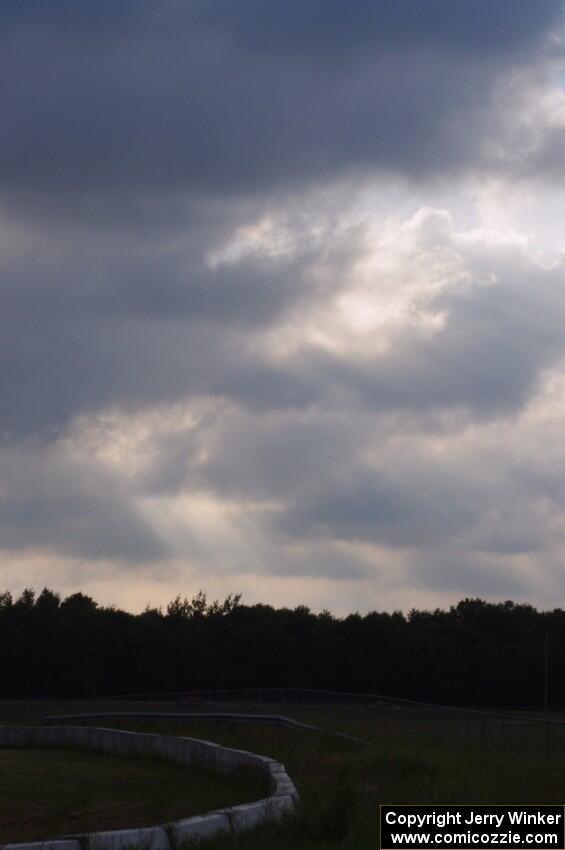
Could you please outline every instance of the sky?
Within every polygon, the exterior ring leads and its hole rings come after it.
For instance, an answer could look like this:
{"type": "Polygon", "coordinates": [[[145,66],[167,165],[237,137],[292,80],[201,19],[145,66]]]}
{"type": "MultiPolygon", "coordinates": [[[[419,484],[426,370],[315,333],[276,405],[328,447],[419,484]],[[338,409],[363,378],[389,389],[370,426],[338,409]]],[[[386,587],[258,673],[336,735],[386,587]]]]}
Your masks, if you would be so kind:
{"type": "Polygon", "coordinates": [[[0,21],[0,586],[17,593],[27,586],[77,592],[135,611],[204,589],[212,598],[242,592],[244,601],[346,612],[445,607],[467,596],[565,608],[565,22],[563,0],[96,0],[2,0],[0,21]]]}

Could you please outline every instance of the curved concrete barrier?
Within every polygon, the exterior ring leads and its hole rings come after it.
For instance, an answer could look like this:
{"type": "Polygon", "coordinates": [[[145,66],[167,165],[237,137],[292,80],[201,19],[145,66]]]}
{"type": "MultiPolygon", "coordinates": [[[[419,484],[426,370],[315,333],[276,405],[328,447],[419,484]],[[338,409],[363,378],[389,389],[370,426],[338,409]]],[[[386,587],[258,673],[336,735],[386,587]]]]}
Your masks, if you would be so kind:
{"type": "Polygon", "coordinates": [[[220,831],[240,831],[277,818],[284,812],[292,809],[298,798],[297,790],[282,764],[271,758],[241,750],[224,747],[200,739],[133,732],[95,727],[67,726],[33,727],[5,726],[0,728],[0,747],[23,748],[61,747],[82,749],[121,755],[156,756],[187,765],[197,765],[216,771],[228,773],[239,767],[254,767],[267,778],[271,793],[267,798],[251,803],[213,811],[199,816],[147,828],[116,830],[68,836],[55,840],[26,843],[0,845],[5,850],[131,850],[134,846],[147,850],[173,850],[189,838],[202,838],[220,831]]]}

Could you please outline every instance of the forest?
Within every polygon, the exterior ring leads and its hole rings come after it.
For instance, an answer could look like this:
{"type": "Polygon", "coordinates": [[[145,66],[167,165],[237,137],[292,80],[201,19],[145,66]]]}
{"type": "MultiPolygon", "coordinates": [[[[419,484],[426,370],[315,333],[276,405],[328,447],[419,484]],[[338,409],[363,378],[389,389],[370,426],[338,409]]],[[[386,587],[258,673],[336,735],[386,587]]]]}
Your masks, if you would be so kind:
{"type": "Polygon", "coordinates": [[[94,698],[163,692],[192,692],[200,689],[288,687],[370,693],[459,706],[543,709],[545,666],[547,652],[549,708],[565,707],[565,610],[539,611],[531,605],[466,598],[447,610],[412,610],[407,613],[372,612],[338,617],[327,611],[315,613],[305,606],[275,608],[267,604],[244,605],[239,595],[229,595],[222,601],[209,601],[202,590],[191,598],[176,597],[163,609],[149,607],[138,615],[99,604],[87,594],[75,593],[64,598],[46,587],[39,594],[28,588],[15,599],[9,591],[0,594],[0,696],[14,698],[94,698]]]}

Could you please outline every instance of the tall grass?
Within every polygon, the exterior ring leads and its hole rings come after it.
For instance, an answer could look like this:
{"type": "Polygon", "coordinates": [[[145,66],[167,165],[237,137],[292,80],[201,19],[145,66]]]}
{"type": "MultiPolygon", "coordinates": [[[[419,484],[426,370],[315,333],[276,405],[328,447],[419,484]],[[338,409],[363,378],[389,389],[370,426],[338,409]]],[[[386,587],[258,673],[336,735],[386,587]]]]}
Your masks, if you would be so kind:
{"type": "Polygon", "coordinates": [[[296,811],[276,824],[266,825],[250,833],[220,836],[202,845],[203,850],[326,850],[373,850],[378,846],[378,804],[513,804],[544,803],[561,804],[565,796],[565,761],[558,756],[546,760],[541,741],[531,739],[528,728],[512,727],[511,734],[478,744],[482,732],[477,735],[457,718],[438,727],[425,718],[402,716],[377,718],[367,712],[364,719],[351,716],[347,731],[353,731],[371,742],[365,747],[328,735],[312,732],[271,727],[178,722],[167,721],[156,725],[159,731],[209,738],[220,743],[269,755],[283,762],[298,788],[301,799],[296,811]]]}

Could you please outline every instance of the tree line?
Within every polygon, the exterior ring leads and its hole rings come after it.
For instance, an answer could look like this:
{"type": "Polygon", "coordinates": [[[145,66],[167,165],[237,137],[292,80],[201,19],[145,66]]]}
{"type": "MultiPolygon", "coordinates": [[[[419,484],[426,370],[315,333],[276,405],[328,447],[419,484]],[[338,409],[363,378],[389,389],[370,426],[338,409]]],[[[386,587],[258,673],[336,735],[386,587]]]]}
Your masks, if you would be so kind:
{"type": "Polygon", "coordinates": [[[546,643],[548,648],[549,700],[551,708],[565,707],[565,610],[539,611],[530,605],[467,598],[446,610],[411,610],[408,614],[375,612],[337,617],[326,611],[316,614],[305,606],[275,608],[266,604],[244,605],[239,594],[210,602],[202,591],[191,598],[176,597],[163,609],[149,607],[138,615],[98,604],[89,596],[78,592],[64,598],[46,587],[40,594],[26,588],[17,599],[8,592],[0,593],[0,695],[4,697],[65,698],[229,688],[294,687],[373,693],[446,704],[485,707],[542,708],[546,643]]]}

